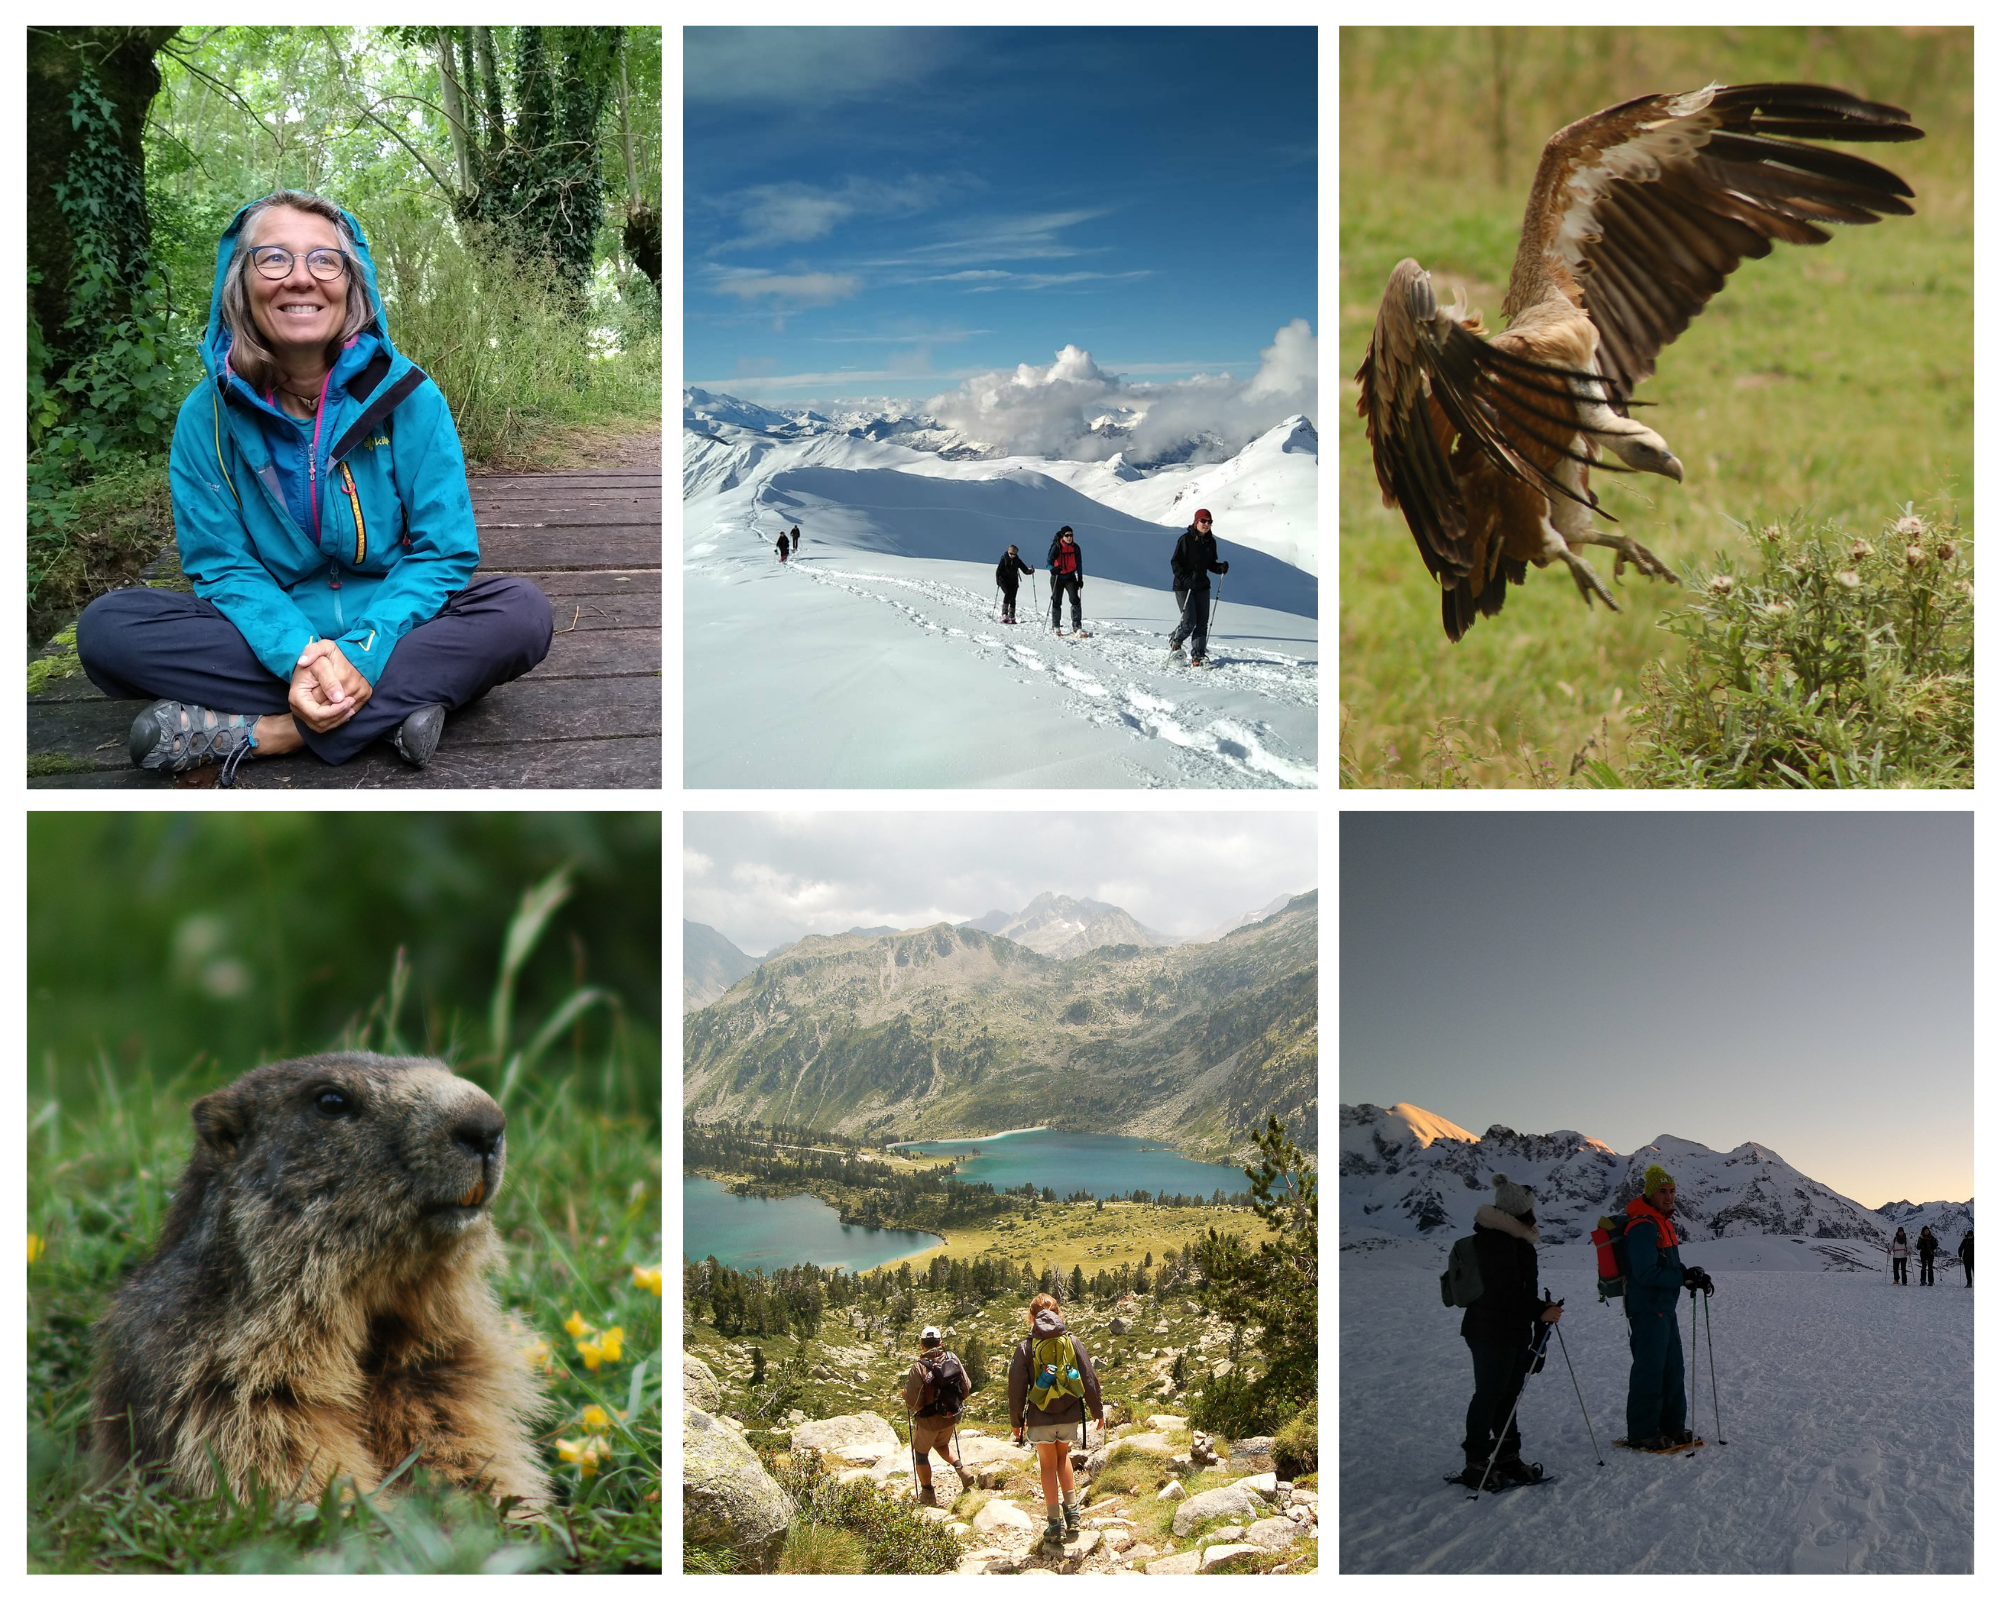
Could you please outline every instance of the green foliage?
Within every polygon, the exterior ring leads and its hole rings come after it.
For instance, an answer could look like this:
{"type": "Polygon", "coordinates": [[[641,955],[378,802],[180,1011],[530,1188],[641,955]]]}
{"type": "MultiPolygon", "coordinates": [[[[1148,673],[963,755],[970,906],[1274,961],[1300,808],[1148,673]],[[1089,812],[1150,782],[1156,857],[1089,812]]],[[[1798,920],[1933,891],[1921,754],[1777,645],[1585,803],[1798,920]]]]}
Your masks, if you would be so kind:
{"type": "MultiPolygon", "coordinates": [[[[1926,138],[1893,146],[1833,146],[1880,161],[1910,182],[1915,215],[1840,229],[1821,247],[1776,246],[1765,260],[1748,260],[1671,346],[1638,396],[1659,406],[1644,414],[1686,462],[1685,484],[1622,473],[1591,478],[1619,525],[1683,575],[1733,547],[1732,517],[1760,526],[1799,514],[1867,529],[1889,507],[1941,485],[1973,527],[1973,50],[1970,30],[1900,28],[1608,28],[1348,28],[1341,35],[1339,372],[1349,378],[1359,365],[1390,269],[1408,255],[1436,274],[1446,299],[1458,283],[1496,328],[1530,177],[1544,139],[1574,118],[1643,93],[1705,84],[1807,79],[1907,107],[1926,138]]],[[[1615,589],[1623,613],[1586,609],[1559,565],[1531,571],[1501,612],[1451,645],[1439,627],[1438,598],[1400,513],[1383,507],[1351,387],[1338,409],[1342,786],[1581,787],[1598,782],[1590,763],[1625,769],[1646,667],[1683,660],[1687,644],[1649,625],[1695,598],[1691,588],[1632,580],[1615,589]]]]}
{"type": "MultiPolygon", "coordinates": [[[[152,1248],[190,1142],[188,1107],[211,1079],[194,1068],[158,1084],[147,1066],[121,1076],[102,1061],[81,1087],[30,1102],[29,1228],[42,1242],[29,1269],[27,1363],[30,1453],[29,1568],[54,1572],[651,1572],[661,1568],[662,1406],[661,1297],[636,1281],[634,1269],[660,1262],[660,1150],[649,1116],[609,1115],[589,1104],[587,1076],[524,1080],[509,1110],[509,1163],[494,1215],[508,1252],[496,1287],[525,1344],[540,1338],[549,1389],[561,1408],[544,1443],[560,1497],[544,1526],[507,1525],[489,1502],[415,1473],[394,1497],[343,1497],[337,1483],[316,1507],[293,1505],[267,1485],[240,1500],[226,1489],[198,1499],[128,1476],[100,1484],[87,1457],[93,1326],[124,1274],[152,1248]],[[623,1358],[589,1372],[563,1325],[572,1312],[595,1327],[624,1329],[623,1358]],[[558,1437],[585,1438],[584,1408],[594,1404],[608,1414],[607,1449],[590,1476],[559,1459],[558,1437]]],[[[358,1037],[337,1042],[381,1046],[395,1036],[394,985],[358,1037]]]]}
{"type": "Polygon", "coordinates": [[[779,1572],[798,1574],[861,1574],[867,1571],[867,1551],[857,1537],[844,1529],[814,1522],[801,1522],[788,1533],[783,1555],[778,1567],[779,1572]]]}
{"type": "Polygon", "coordinates": [[[1245,1168],[1252,1181],[1252,1208],[1271,1233],[1252,1255],[1237,1235],[1210,1229],[1198,1254],[1204,1279],[1198,1290],[1202,1303],[1239,1331],[1257,1326],[1266,1370],[1252,1380],[1239,1364],[1222,1379],[1209,1381],[1195,1398],[1189,1416],[1193,1425],[1231,1437],[1267,1433],[1316,1396],[1318,1380],[1317,1239],[1317,1179],[1311,1164],[1285,1134],[1284,1126],[1273,1116],[1255,1141],[1264,1158],[1256,1168],[1245,1168]]]}
{"type": "Polygon", "coordinates": [[[1835,524],[1794,517],[1786,526],[1766,525],[1749,536],[1755,570],[1739,572],[1726,557],[1692,579],[1689,602],[1659,624],[1690,643],[1684,660],[1650,669],[1635,721],[1644,733],[1623,783],[1646,786],[1748,788],[1971,787],[1973,782],[1973,616],[1969,541],[1955,521],[1942,525],[1907,508],[1876,539],[1847,539],[1835,524]]]}
{"type": "Polygon", "coordinates": [[[1107,1457],[1103,1467],[1091,1484],[1090,1496],[1093,1502],[1109,1495],[1150,1495],[1165,1485],[1169,1475],[1167,1460],[1155,1453],[1122,1443],[1115,1445],[1107,1457]]]}
{"type": "Polygon", "coordinates": [[[1301,1475],[1317,1471],[1317,1402],[1316,1398],[1301,1412],[1282,1425],[1273,1437],[1273,1458],[1280,1478],[1296,1482],[1301,1475]]]}
{"type": "Polygon", "coordinates": [[[955,1571],[961,1555],[957,1539],[939,1523],[922,1517],[914,1505],[885,1495],[879,1486],[866,1480],[842,1486],[835,1480],[815,1450],[798,1452],[773,1475],[799,1508],[799,1522],[844,1531],[858,1541],[865,1554],[865,1571],[871,1574],[935,1574],[955,1571]]]}

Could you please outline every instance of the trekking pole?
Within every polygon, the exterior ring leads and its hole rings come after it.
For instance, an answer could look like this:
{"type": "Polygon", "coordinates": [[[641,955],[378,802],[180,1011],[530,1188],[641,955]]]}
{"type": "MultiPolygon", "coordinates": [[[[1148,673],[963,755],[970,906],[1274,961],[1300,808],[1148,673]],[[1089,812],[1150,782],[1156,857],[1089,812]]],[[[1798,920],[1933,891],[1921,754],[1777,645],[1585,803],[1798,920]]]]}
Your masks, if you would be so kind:
{"type": "Polygon", "coordinates": [[[1587,1412],[1573,1366],[1567,1355],[1566,1344],[1560,1333],[1559,1322],[1553,1325],[1570,1372],[1593,1448],[1597,1455],[1597,1463],[1601,1468],[1606,1464],[1601,1455],[1601,1447],[1597,1446],[1594,1435],[1594,1429],[1589,1421],[1587,1412]]]}
{"type": "Polygon", "coordinates": [[[1716,1382],[1713,1358],[1712,1327],[1712,1309],[1709,1304],[1712,1299],[1712,1294],[1704,1294],[1704,1318],[1708,1333],[1708,1348],[1711,1371],[1711,1380],[1712,1402],[1715,1408],[1716,1431],[1718,1445],[1726,1445],[1727,1441],[1721,1435],[1719,1412],[1719,1393],[1716,1382]]]}
{"type": "Polygon", "coordinates": [[[1226,575],[1218,573],[1217,578],[1215,597],[1211,608],[1210,631],[1213,631],[1216,615],[1219,611],[1219,604],[1223,581],[1226,575]]]}
{"type": "MultiPolygon", "coordinates": [[[[1689,1431],[1692,1435],[1691,1423],[1698,1417],[1698,1364],[1690,1359],[1687,1363],[1689,1387],[1688,1412],[1689,1431]]],[[[1689,1295],[1691,1320],[1688,1350],[1691,1357],[1694,1346],[1699,1342],[1699,1306],[1698,1291],[1690,1290],[1689,1295]]]]}

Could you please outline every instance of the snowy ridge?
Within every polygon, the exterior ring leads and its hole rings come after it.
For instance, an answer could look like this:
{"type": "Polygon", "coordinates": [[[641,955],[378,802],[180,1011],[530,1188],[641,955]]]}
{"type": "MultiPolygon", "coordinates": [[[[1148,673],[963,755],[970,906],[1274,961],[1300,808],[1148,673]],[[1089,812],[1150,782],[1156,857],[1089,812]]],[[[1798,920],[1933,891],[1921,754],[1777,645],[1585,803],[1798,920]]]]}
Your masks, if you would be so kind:
{"type": "Polygon", "coordinates": [[[1950,1249],[1971,1222],[1972,1202],[1869,1209],[1799,1172],[1771,1149],[1751,1141],[1725,1153],[1669,1135],[1625,1156],[1572,1130],[1528,1136],[1497,1124],[1478,1137],[1418,1107],[1360,1105],[1339,1108],[1342,1248],[1376,1249],[1393,1239],[1449,1240],[1470,1230],[1476,1208],[1490,1199],[1494,1172],[1535,1188],[1537,1220],[1545,1245],[1586,1240],[1599,1215],[1619,1213],[1642,1188],[1646,1166],[1658,1161],[1676,1177],[1678,1219],[1690,1240],[1788,1237],[1813,1241],[1815,1260],[1828,1267],[1870,1264],[1900,1224],[1912,1239],[1926,1221],[1950,1249]]]}

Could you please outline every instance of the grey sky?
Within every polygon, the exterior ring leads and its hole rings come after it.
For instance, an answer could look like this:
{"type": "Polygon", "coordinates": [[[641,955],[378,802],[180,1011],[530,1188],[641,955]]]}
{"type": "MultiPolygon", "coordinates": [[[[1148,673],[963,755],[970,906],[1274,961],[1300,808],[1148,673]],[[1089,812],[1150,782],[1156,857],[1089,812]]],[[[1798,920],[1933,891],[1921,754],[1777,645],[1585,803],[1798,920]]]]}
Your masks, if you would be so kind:
{"type": "Polygon", "coordinates": [[[1969,812],[1799,814],[1795,813],[1345,813],[1341,831],[1340,1101],[1415,1104],[1478,1134],[1497,1121],[1524,1133],[1576,1129],[1625,1153],[1668,1133],[1726,1150],[1751,1139],[1863,1204],[1967,1198],[1972,1192],[1972,820],[1969,812]]]}
{"type": "Polygon", "coordinates": [[[836,933],[855,926],[913,927],[969,920],[995,909],[1016,912],[1044,891],[1115,904],[1156,932],[1191,936],[1284,895],[1316,887],[1316,817],[1305,813],[1120,813],[1050,810],[998,813],[686,813],[684,817],[684,916],[716,928],[752,955],[811,933],[836,933]]]}

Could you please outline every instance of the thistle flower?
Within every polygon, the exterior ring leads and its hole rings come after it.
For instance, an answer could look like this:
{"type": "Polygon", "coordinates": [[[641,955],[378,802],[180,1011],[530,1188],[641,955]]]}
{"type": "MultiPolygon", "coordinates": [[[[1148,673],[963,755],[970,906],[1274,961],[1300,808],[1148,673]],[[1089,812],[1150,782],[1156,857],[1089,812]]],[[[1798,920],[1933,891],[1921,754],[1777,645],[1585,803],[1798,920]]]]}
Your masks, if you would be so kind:
{"type": "Polygon", "coordinates": [[[1728,573],[1718,573],[1710,581],[1708,586],[1710,593],[1720,597],[1726,597],[1734,591],[1735,579],[1728,573]]]}
{"type": "Polygon", "coordinates": [[[1913,543],[1906,548],[1905,555],[1907,565],[1913,569],[1922,565],[1927,555],[1921,545],[1913,543]]]}
{"type": "Polygon", "coordinates": [[[1846,588],[1853,589],[1860,587],[1860,578],[1857,572],[1850,570],[1843,570],[1835,573],[1835,580],[1846,588]]]}
{"type": "Polygon", "coordinates": [[[1872,554],[1872,547],[1865,539],[1856,538],[1852,544],[1849,551],[1850,559],[1858,562],[1872,554]]]}

